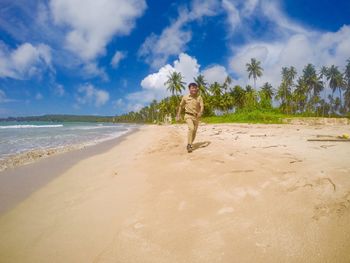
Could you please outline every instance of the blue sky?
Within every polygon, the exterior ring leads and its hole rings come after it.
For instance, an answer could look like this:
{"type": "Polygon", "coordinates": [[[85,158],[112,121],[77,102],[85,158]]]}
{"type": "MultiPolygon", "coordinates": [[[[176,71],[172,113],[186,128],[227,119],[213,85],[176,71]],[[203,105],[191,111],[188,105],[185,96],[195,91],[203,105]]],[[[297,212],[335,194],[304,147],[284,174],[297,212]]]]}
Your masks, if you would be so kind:
{"type": "Polygon", "coordinates": [[[253,56],[261,61],[264,69],[264,76],[258,82],[258,86],[267,81],[276,87],[280,80],[280,71],[283,66],[295,66],[300,73],[304,65],[311,62],[317,67],[335,64],[342,69],[350,55],[350,2],[345,0],[334,2],[323,0],[314,1],[290,0],[285,1],[273,0],[194,0],[190,1],[96,0],[0,0],[0,117],[51,114],[88,114],[113,115],[139,109],[154,99],[158,100],[169,95],[163,84],[168,74],[175,70],[183,74],[186,82],[192,81],[196,75],[203,74],[208,82],[221,81],[229,74],[234,80],[234,84],[246,85],[250,82],[245,71],[245,65],[253,56]]]}

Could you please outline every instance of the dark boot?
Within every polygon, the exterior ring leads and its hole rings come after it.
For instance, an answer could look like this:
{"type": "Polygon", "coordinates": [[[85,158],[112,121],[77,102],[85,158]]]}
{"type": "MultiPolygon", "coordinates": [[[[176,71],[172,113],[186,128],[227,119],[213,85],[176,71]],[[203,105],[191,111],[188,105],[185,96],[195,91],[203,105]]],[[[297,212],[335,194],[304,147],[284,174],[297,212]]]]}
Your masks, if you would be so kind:
{"type": "Polygon", "coordinates": [[[193,150],[192,146],[193,145],[189,144],[188,143],[187,148],[188,153],[191,153],[193,150]]]}

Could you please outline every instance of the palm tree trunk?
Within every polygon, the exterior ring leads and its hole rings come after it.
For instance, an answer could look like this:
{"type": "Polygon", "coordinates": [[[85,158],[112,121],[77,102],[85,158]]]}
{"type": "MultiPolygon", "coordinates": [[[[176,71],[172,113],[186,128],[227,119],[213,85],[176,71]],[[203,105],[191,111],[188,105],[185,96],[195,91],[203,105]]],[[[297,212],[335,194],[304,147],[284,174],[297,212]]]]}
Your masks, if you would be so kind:
{"type": "Polygon", "coordinates": [[[340,111],[339,111],[341,114],[342,110],[342,94],[341,89],[339,86],[340,100],[340,111]]]}
{"type": "Polygon", "coordinates": [[[326,89],[324,89],[324,96],[323,97],[324,101],[323,106],[323,110],[322,117],[324,117],[325,112],[325,108],[326,96],[325,98],[326,94],[326,89]]]}
{"type": "Polygon", "coordinates": [[[256,91],[256,78],[254,78],[254,87],[256,91]]]}

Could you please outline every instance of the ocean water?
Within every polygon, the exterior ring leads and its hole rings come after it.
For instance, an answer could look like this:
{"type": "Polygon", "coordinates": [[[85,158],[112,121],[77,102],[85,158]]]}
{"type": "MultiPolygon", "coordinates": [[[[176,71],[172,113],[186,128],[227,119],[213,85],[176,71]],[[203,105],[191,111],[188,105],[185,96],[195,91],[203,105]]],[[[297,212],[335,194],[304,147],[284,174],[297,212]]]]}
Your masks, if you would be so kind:
{"type": "Polygon", "coordinates": [[[95,123],[75,123],[71,122],[67,123],[37,122],[0,122],[0,160],[16,154],[39,149],[46,149],[57,148],[74,145],[92,145],[111,139],[118,137],[137,128],[139,125],[127,124],[95,123]]]}

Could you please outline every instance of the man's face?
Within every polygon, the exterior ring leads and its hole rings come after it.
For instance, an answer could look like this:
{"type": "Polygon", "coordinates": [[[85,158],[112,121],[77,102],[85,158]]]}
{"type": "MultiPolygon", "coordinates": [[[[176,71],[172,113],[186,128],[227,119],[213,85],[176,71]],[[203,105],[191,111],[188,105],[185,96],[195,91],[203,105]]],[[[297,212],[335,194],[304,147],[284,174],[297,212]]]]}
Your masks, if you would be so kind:
{"type": "Polygon", "coordinates": [[[197,95],[198,91],[198,87],[196,86],[190,86],[189,90],[191,95],[197,95]]]}

